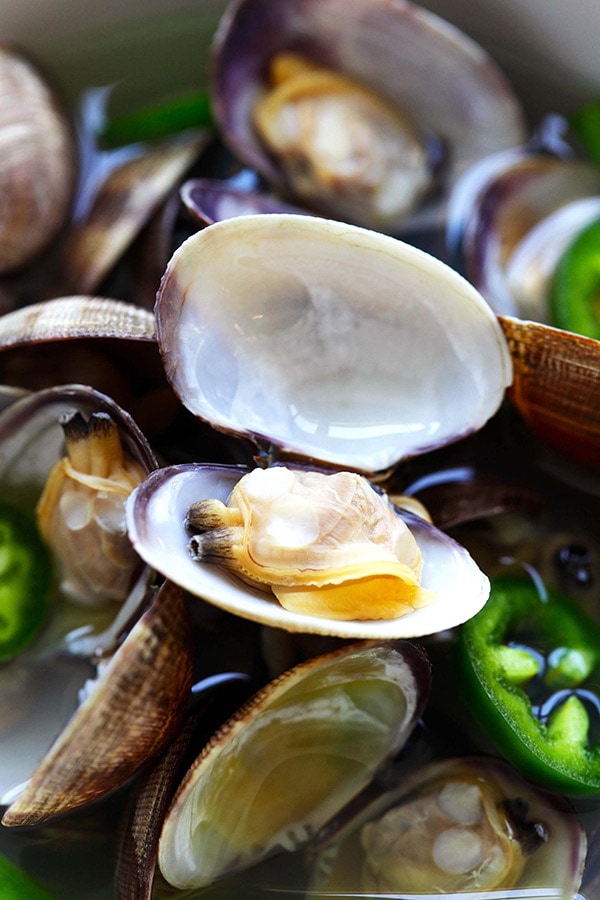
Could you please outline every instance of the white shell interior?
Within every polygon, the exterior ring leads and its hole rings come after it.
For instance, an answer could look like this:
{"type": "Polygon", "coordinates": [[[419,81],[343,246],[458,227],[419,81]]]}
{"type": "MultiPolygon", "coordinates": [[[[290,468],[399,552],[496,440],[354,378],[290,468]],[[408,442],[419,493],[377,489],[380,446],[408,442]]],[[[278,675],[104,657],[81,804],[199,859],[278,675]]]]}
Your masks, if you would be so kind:
{"type": "Polygon", "coordinates": [[[494,315],[473,286],[440,261],[398,240],[352,226],[316,218],[281,214],[252,216],[220,222],[189,238],[173,256],[162,285],[156,309],[158,335],[168,376],[185,404],[195,414],[228,431],[258,436],[287,450],[368,473],[384,471],[403,458],[443,444],[482,426],[498,407],[512,375],[509,353],[494,315]]]}
{"type": "Polygon", "coordinates": [[[409,523],[423,555],[422,585],[435,592],[434,602],[400,618],[386,620],[344,621],[293,613],[283,609],[271,593],[253,589],[218,566],[192,561],[187,548],[189,536],[184,526],[185,516],[192,502],[212,497],[226,502],[236,482],[246,471],[233,467],[219,467],[199,464],[176,466],[155,472],[132,493],[127,504],[127,522],[129,535],[137,551],[147,563],[191,593],[221,608],[246,618],[293,632],[308,632],[350,638],[390,639],[415,637],[440,632],[462,623],[477,613],[489,596],[489,582],[465,549],[441,532],[416,517],[409,523]]]}

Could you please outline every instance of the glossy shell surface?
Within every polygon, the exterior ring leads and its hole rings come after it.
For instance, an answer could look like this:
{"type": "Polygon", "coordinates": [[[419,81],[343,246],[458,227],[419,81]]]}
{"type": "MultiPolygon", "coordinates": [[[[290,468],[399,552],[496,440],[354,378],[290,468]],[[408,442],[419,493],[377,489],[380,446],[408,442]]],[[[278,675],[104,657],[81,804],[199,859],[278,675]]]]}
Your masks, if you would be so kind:
{"type": "Polygon", "coordinates": [[[509,391],[509,397],[526,421],[539,437],[566,456],[595,469],[600,466],[600,407],[598,401],[598,390],[600,382],[600,341],[568,332],[543,324],[500,315],[499,320],[508,341],[514,361],[514,381],[509,391]]]}
{"type": "Polygon", "coordinates": [[[280,849],[296,850],[370,781],[380,766],[399,751],[414,728],[429,692],[430,672],[424,654],[412,644],[396,643],[350,645],[313,659],[284,673],[248,701],[213,737],[189,769],[167,813],[159,842],[159,865],[162,874],[173,887],[202,887],[223,875],[242,870],[280,849]]]}
{"type": "Polygon", "coordinates": [[[216,223],[188,239],[173,256],[163,279],[156,306],[158,340],[168,378],[187,409],[217,428],[299,456],[370,474],[388,470],[400,460],[460,438],[480,427],[496,410],[512,377],[510,356],[494,314],[471,285],[438,260],[396,239],[348,225],[308,216],[275,214],[247,216],[216,223]]]}
{"type": "Polygon", "coordinates": [[[224,609],[250,619],[289,631],[333,635],[346,638],[403,638],[429,634],[453,627],[474,615],[485,604],[489,591],[488,580],[464,549],[424,520],[407,513],[405,519],[415,538],[423,557],[422,588],[434,591],[434,601],[397,619],[342,621],[285,610],[269,593],[252,588],[218,566],[194,562],[188,551],[189,534],[183,525],[191,503],[208,498],[226,502],[233,488],[244,472],[238,468],[206,465],[184,465],[158,470],[143,482],[130,497],[127,504],[128,531],[138,553],[150,565],[192,593],[224,609]]]}

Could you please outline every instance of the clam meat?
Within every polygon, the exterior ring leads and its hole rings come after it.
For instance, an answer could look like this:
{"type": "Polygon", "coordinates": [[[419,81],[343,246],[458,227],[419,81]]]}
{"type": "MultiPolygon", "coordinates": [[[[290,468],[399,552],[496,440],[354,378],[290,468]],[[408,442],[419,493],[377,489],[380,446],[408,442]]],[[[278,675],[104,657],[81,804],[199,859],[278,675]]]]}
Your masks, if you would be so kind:
{"type": "Polygon", "coordinates": [[[37,505],[37,519],[40,532],[59,564],[62,591],[77,601],[87,603],[101,603],[107,600],[123,601],[128,595],[140,571],[140,562],[131,545],[126,532],[124,510],[126,498],[146,474],[145,468],[125,452],[116,422],[105,412],[93,413],[87,422],[79,411],[62,417],[61,424],[64,432],[67,455],[59,460],[50,471],[46,485],[37,505]]]}
{"type": "Polygon", "coordinates": [[[188,512],[187,525],[195,533],[190,540],[190,551],[194,559],[223,565],[249,582],[269,586],[283,607],[291,611],[346,620],[395,618],[427,603],[430,597],[420,586],[422,554],[408,526],[362,476],[346,472],[332,474],[274,466],[266,469],[257,468],[241,478],[234,488],[227,504],[210,499],[194,504],[188,512]]]}
{"type": "MultiPolygon", "coordinates": [[[[250,584],[233,574],[227,566],[198,563],[189,551],[190,534],[186,526],[191,508],[200,501],[207,500],[209,509],[230,518],[238,514],[226,504],[248,469],[207,464],[188,464],[163,468],[152,473],[133,491],[126,504],[128,532],[136,550],[146,563],[197,597],[245,618],[293,632],[301,632],[350,638],[372,638],[377,639],[411,637],[442,631],[470,618],[483,606],[489,593],[488,579],[464,548],[422,518],[407,511],[400,513],[408,528],[408,536],[403,525],[393,525],[393,530],[407,542],[409,557],[421,571],[417,594],[429,601],[424,605],[405,606],[402,615],[386,606],[383,612],[396,618],[364,618],[371,614],[364,607],[371,592],[360,580],[346,592],[346,584],[326,585],[316,595],[302,584],[301,592],[308,600],[293,606],[294,594],[289,585],[277,586],[284,594],[281,604],[276,602],[269,585],[256,583],[257,565],[251,564],[250,584]],[[323,592],[327,598],[331,590],[335,595],[335,601],[318,599],[323,592]],[[348,603],[345,613],[353,617],[342,618],[339,612],[348,603]],[[286,609],[288,593],[292,599],[286,609]]],[[[285,540],[305,540],[307,527],[315,529],[314,513],[292,498],[293,518],[287,522],[275,521],[275,530],[285,540]]],[[[403,565],[396,559],[391,564],[401,594],[405,587],[396,575],[403,565]]],[[[276,482],[290,478],[288,469],[283,468],[273,476],[276,482]]],[[[385,596],[374,600],[375,604],[387,605],[386,588],[380,588],[385,596]]],[[[265,473],[251,473],[250,481],[262,481],[265,473]]],[[[354,483],[354,476],[340,473],[342,482],[354,483]]],[[[341,546],[337,554],[347,563],[347,551],[341,546]]],[[[368,546],[356,550],[368,556],[373,550],[368,546]]],[[[225,542],[232,543],[225,527],[225,542]]],[[[272,477],[269,471],[265,480],[268,485],[272,477]]],[[[357,527],[353,517],[350,532],[357,527]]],[[[325,570],[317,579],[329,576],[325,570]]],[[[382,519],[390,521],[387,510],[382,519]]],[[[270,539],[267,529],[267,552],[270,539]]]]}

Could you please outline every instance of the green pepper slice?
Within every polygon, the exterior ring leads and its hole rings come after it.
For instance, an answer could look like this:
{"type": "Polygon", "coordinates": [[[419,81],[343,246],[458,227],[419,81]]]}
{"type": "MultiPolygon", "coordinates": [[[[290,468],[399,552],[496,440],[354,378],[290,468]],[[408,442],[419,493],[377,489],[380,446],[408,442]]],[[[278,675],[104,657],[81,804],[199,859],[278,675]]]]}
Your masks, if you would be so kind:
{"type": "Polygon", "coordinates": [[[565,596],[554,590],[540,591],[533,580],[513,575],[503,575],[493,580],[490,597],[484,608],[461,628],[458,641],[459,685],[471,713],[499,750],[514,766],[533,781],[566,794],[583,796],[600,793],[600,628],[565,596]]]}
{"type": "Polygon", "coordinates": [[[39,885],[22,870],[1,853],[0,855],[0,875],[1,895],[4,900],[55,900],[54,895],[52,895],[39,885]]]}
{"type": "Polygon", "coordinates": [[[157,140],[178,134],[188,129],[208,127],[213,121],[209,96],[205,91],[196,91],[177,96],[156,105],[144,107],[134,111],[109,117],[99,137],[100,146],[106,150],[139,142],[157,140]]]}
{"type": "Polygon", "coordinates": [[[45,621],[49,609],[51,589],[51,564],[50,555],[38,532],[33,519],[17,508],[0,502],[0,662],[9,659],[26,647],[37,634],[45,621]]]}
{"type": "Polygon", "coordinates": [[[560,328],[596,339],[600,339],[600,220],[596,220],[581,230],[562,255],[555,270],[550,287],[550,304],[553,323],[560,328]]]}

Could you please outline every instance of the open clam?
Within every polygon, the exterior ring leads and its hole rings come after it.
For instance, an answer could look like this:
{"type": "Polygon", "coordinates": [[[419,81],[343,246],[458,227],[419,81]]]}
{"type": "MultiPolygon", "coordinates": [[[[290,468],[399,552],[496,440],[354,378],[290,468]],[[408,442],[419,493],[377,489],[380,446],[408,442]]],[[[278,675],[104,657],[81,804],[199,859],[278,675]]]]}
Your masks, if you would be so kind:
{"type": "MultiPolygon", "coordinates": [[[[102,652],[112,651],[144,599],[149,572],[132,550],[122,526],[123,484],[111,498],[110,477],[96,482],[97,493],[90,492],[94,479],[84,472],[72,473],[82,482],[74,486],[89,516],[71,518],[72,531],[53,544],[52,554],[55,586],[49,612],[40,634],[23,651],[3,665],[0,674],[0,707],[11,710],[11,716],[2,716],[2,757],[0,761],[0,803],[4,803],[11,790],[28,778],[77,704],[77,692],[95,670],[90,658],[102,652]],[[77,594],[83,591],[85,601],[94,600],[93,606],[71,602],[58,586],[59,579],[70,584],[77,594]],[[108,600],[105,588],[108,584],[116,585],[110,572],[115,564],[119,583],[118,602],[108,600]],[[94,561],[95,576],[82,573],[87,557],[94,561]],[[102,544],[109,555],[102,556],[102,544]]],[[[53,467],[63,468],[64,436],[60,421],[65,415],[70,421],[110,423],[113,437],[118,433],[118,457],[132,465],[140,478],[157,465],[148,443],[130,416],[108,397],[81,385],[65,385],[16,398],[0,415],[0,488],[4,502],[33,517],[53,467]]],[[[57,491],[55,513],[69,507],[69,492],[57,491]]],[[[51,529],[58,533],[70,523],[68,517],[51,529]]]]}
{"type": "Polygon", "coordinates": [[[436,192],[443,196],[459,170],[490,152],[520,143],[525,137],[521,109],[503,75],[479,46],[442,20],[409,1],[390,3],[377,0],[238,0],[228,6],[214,41],[211,92],[218,126],[236,154],[287,195],[323,214],[393,233],[419,208],[434,207],[436,192]]]}
{"type": "Polygon", "coordinates": [[[159,871],[173,887],[185,888],[206,886],[218,878],[243,870],[277,851],[297,849],[368,784],[385,761],[393,757],[407,741],[423,709],[430,689],[430,667],[422,651],[406,642],[350,645],[302,664],[284,673],[251,698],[210,740],[190,768],[179,787],[164,820],[158,847],[159,871]]]}
{"type": "Polygon", "coordinates": [[[156,306],[157,337],[167,376],[186,408],[218,429],[252,439],[263,450],[276,446],[279,453],[374,475],[384,473],[403,459],[443,445],[477,430],[495,413],[512,378],[510,355],[496,318],[476,290],[448,267],[432,257],[400,241],[353,226],[307,216],[261,214],[222,221],[189,238],[174,254],[163,279],[156,306]]]}
{"type": "Polygon", "coordinates": [[[436,762],[403,778],[399,784],[362,807],[352,818],[342,815],[328,824],[319,840],[309,896],[317,898],[362,890],[365,895],[444,894],[478,896],[516,896],[539,897],[548,888],[556,898],[572,898],[580,885],[587,844],[585,834],[571,806],[562,797],[537,789],[499,759],[473,757],[436,762]]]}
{"type": "MultiPolygon", "coordinates": [[[[479,427],[495,412],[511,379],[510,358],[495,315],[472,287],[439,261],[394,239],[352,226],[311,217],[273,214],[232,219],[210,226],[186,241],[175,254],[164,277],[156,305],[157,335],[167,375],[186,407],[218,429],[253,439],[269,461],[301,459],[314,465],[382,478],[399,460],[453,440],[479,427]]],[[[392,613],[377,622],[367,603],[360,616],[327,606],[318,616],[297,605],[287,609],[273,602],[273,596],[190,557],[185,522],[189,510],[198,500],[225,502],[245,471],[218,466],[193,465],[161,470],[141,484],[128,501],[128,530],[138,552],[148,563],[193,593],[244,616],[295,631],[310,631],[350,637],[401,637],[440,631],[470,617],[486,600],[487,581],[467,553],[418,516],[405,516],[423,558],[422,585],[428,604],[401,616],[392,613]]],[[[355,480],[342,504],[352,504],[350,519],[364,509],[355,480]]],[[[334,593],[338,574],[315,579],[334,593]]],[[[303,515],[286,526],[298,541],[303,515]]],[[[299,597],[294,581],[285,590],[287,600],[299,597]]],[[[290,469],[279,470],[279,481],[295,481],[290,469]]],[[[305,499],[294,498],[291,506],[307,510],[305,499]]],[[[241,575],[256,582],[256,570],[241,575]]]]}

